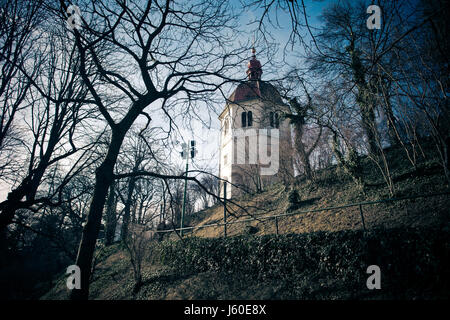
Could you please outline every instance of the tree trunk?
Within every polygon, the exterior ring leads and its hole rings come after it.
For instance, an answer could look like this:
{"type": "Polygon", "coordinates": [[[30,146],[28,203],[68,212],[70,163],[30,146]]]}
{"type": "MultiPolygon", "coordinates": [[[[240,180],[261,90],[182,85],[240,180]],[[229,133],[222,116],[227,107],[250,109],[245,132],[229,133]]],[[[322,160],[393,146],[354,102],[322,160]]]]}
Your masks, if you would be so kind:
{"type": "Polygon", "coordinates": [[[120,131],[116,129],[113,133],[107,155],[103,162],[96,171],[96,178],[94,192],[87,218],[86,224],[83,230],[76,261],[76,265],[80,268],[81,274],[81,288],[72,290],[70,298],[73,300],[87,300],[89,293],[89,283],[92,265],[92,260],[101,223],[102,213],[109,187],[113,181],[113,171],[126,130],[120,131]]]}
{"type": "Polygon", "coordinates": [[[399,143],[402,143],[400,136],[398,134],[396,127],[396,121],[395,117],[393,113],[392,106],[389,98],[386,98],[386,103],[385,110],[387,123],[389,139],[391,145],[395,145],[399,143]]]}
{"type": "Polygon", "coordinates": [[[447,137],[443,143],[443,162],[444,174],[446,178],[448,183],[450,184],[450,137],[447,137]]]}
{"type": "Polygon", "coordinates": [[[142,224],[145,217],[143,217],[143,209],[145,200],[143,199],[142,199],[139,204],[139,209],[136,211],[138,211],[137,220],[137,224],[142,224]]]}
{"type": "Polygon", "coordinates": [[[296,139],[297,143],[297,149],[299,152],[300,159],[303,164],[305,172],[305,174],[308,180],[312,181],[313,179],[313,173],[310,162],[309,155],[306,151],[303,142],[299,141],[301,142],[297,141],[300,139],[296,139]]]}
{"type": "Polygon", "coordinates": [[[163,186],[163,194],[162,192],[163,198],[162,209],[161,216],[162,216],[160,221],[165,223],[166,213],[166,191],[164,185],[163,186]]]}
{"type": "Polygon", "coordinates": [[[105,238],[105,245],[107,246],[113,244],[115,238],[116,226],[117,226],[116,209],[117,202],[115,196],[115,184],[113,181],[110,187],[109,195],[107,203],[106,215],[105,238]]]}
{"type": "Polygon", "coordinates": [[[348,48],[351,60],[351,67],[353,74],[353,80],[358,89],[358,93],[356,100],[361,112],[362,127],[365,132],[368,142],[368,153],[371,155],[376,155],[377,147],[377,133],[378,135],[375,119],[375,99],[371,90],[372,86],[366,81],[366,72],[362,64],[359,54],[354,46],[354,40],[353,38],[350,45],[348,48]]]}
{"type": "Polygon", "coordinates": [[[338,136],[336,131],[332,131],[333,133],[333,138],[332,149],[337,159],[338,163],[344,170],[354,181],[359,188],[364,192],[365,184],[363,179],[358,157],[357,153],[353,147],[354,146],[350,146],[350,150],[348,152],[348,161],[343,155],[339,148],[339,141],[338,136]]]}
{"type": "Polygon", "coordinates": [[[447,168],[450,172],[450,137],[447,137],[446,140],[446,158],[447,156],[446,162],[447,168]]]}
{"type": "Polygon", "coordinates": [[[40,158],[39,163],[36,168],[29,170],[28,174],[17,188],[11,191],[8,195],[7,199],[0,204],[0,241],[5,244],[7,239],[7,227],[12,223],[15,213],[18,209],[30,207],[34,200],[36,193],[54,150],[59,138],[56,132],[60,129],[61,124],[55,120],[55,123],[52,127],[47,148],[43,156],[40,158]],[[28,203],[23,203],[21,199],[25,198],[28,203]]]}
{"type": "Polygon", "coordinates": [[[374,108],[372,104],[366,101],[362,102],[359,102],[361,111],[362,121],[362,126],[367,138],[368,146],[368,153],[373,156],[376,156],[378,148],[376,141],[377,139],[376,135],[377,133],[375,118],[374,108]]]}
{"type": "MultiPolygon", "coordinates": [[[[126,204],[125,204],[122,224],[121,235],[121,239],[125,242],[128,235],[128,233],[129,225],[131,217],[131,212],[132,196],[134,191],[136,179],[137,178],[131,177],[129,179],[126,204]]],[[[138,169],[136,168],[132,171],[134,172],[138,169]]]]}
{"type": "Polygon", "coordinates": [[[303,123],[297,123],[294,125],[295,135],[295,140],[296,148],[300,157],[300,161],[301,161],[304,167],[305,174],[308,180],[311,181],[313,180],[313,171],[311,166],[310,157],[309,159],[310,154],[306,149],[306,148],[302,140],[303,134],[303,123]]]}

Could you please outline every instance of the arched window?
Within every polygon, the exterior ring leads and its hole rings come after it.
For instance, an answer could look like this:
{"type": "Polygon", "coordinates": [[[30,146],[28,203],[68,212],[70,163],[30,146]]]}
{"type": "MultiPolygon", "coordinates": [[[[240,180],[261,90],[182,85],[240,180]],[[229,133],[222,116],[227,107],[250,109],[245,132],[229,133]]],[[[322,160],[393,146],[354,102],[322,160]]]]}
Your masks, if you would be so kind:
{"type": "Polygon", "coordinates": [[[229,120],[227,117],[224,123],[224,134],[225,136],[228,132],[229,126],[229,120]]]}
{"type": "Polygon", "coordinates": [[[269,115],[269,119],[270,127],[279,128],[280,120],[279,114],[276,112],[270,112],[269,115]]]}
{"type": "Polygon", "coordinates": [[[241,117],[242,127],[248,127],[252,126],[253,122],[252,113],[252,111],[247,111],[249,112],[243,112],[241,113],[241,117]]]}
{"type": "Polygon", "coordinates": [[[279,128],[279,115],[278,113],[274,113],[274,124],[275,128],[279,128]]]}
{"type": "Polygon", "coordinates": [[[246,112],[242,112],[241,115],[241,117],[242,127],[246,127],[247,125],[247,114],[246,112]]]}

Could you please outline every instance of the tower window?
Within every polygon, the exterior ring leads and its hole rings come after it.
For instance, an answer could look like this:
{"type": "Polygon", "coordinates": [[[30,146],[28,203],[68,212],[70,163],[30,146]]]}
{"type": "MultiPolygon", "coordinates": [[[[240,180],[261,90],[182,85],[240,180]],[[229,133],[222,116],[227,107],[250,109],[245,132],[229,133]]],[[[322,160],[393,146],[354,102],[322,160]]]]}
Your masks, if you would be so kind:
{"type": "Polygon", "coordinates": [[[242,112],[241,117],[242,127],[246,127],[247,125],[247,114],[246,112],[242,112]]]}
{"type": "Polygon", "coordinates": [[[279,128],[279,114],[275,112],[270,112],[269,114],[269,118],[270,126],[275,128],[279,128]]]}
{"type": "Polygon", "coordinates": [[[243,112],[241,113],[241,117],[242,127],[248,127],[252,126],[253,119],[252,118],[252,111],[247,111],[249,112],[243,112]]]}
{"type": "Polygon", "coordinates": [[[229,125],[229,119],[227,118],[224,123],[224,134],[226,135],[228,133],[229,125]]]}

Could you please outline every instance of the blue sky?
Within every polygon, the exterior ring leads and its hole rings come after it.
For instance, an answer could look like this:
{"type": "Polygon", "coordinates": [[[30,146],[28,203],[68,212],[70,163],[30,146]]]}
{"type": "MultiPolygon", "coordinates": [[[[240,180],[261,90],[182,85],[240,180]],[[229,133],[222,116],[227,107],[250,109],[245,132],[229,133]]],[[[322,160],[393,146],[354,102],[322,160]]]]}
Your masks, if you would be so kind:
{"type": "MultiPolygon", "coordinates": [[[[175,139],[180,141],[180,145],[173,145],[173,155],[172,159],[180,168],[184,168],[184,164],[178,152],[181,147],[181,142],[194,138],[197,142],[198,154],[191,169],[200,169],[207,168],[211,169],[213,173],[218,174],[219,148],[219,133],[220,125],[216,114],[211,114],[211,122],[209,126],[204,126],[199,123],[192,123],[193,131],[181,128],[179,134],[175,139]]],[[[280,48],[282,48],[287,42],[291,28],[289,15],[285,12],[275,12],[273,9],[269,14],[271,19],[279,21],[279,28],[271,28],[270,30],[280,48]]],[[[310,25],[316,27],[320,25],[319,18],[322,11],[331,1],[309,0],[305,0],[306,8],[310,25]]],[[[261,16],[262,10],[249,11],[243,12],[240,23],[240,27],[247,31],[243,39],[237,39],[237,41],[247,42],[252,40],[254,33],[255,26],[248,25],[249,22],[261,16]]],[[[260,49],[256,55],[263,65],[267,66],[268,58],[260,49]]],[[[277,78],[277,74],[271,72],[266,68],[262,79],[267,80],[277,78]]],[[[10,186],[0,186],[0,201],[6,197],[6,193],[10,190],[10,186]]],[[[241,5],[240,0],[231,0],[230,4],[235,7],[241,5]]],[[[245,75],[246,65],[243,64],[238,71],[245,75]]],[[[222,104],[217,106],[219,113],[225,104],[225,100],[222,104]]],[[[275,58],[282,60],[282,49],[275,58]]],[[[145,123],[145,119],[138,119],[138,123],[145,123]]],[[[228,90],[229,95],[234,88],[230,86],[228,90]]],[[[151,109],[159,107],[155,105],[151,109]]],[[[293,50],[299,50],[298,47],[293,50]]]]}
{"type": "MultiPolygon", "coordinates": [[[[182,130],[182,138],[186,139],[196,139],[199,153],[190,169],[198,169],[208,167],[213,170],[213,173],[218,174],[219,151],[219,136],[220,124],[216,116],[212,119],[210,128],[206,128],[198,123],[193,125],[195,129],[194,132],[187,130],[182,130]]],[[[272,10],[270,13],[270,19],[279,23],[278,28],[270,28],[270,31],[275,39],[279,48],[276,58],[280,64],[283,57],[283,49],[288,40],[291,29],[290,17],[288,13],[272,10]]],[[[323,9],[331,3],[336,1],[305,0],[305,5],[309,23],[311,27],[320,27],[320,15],[323,9]]],[[[244,12],[240,21],[240,26],[247,31],[241,42],[252,41],[255,34],[255,25],[249,25],[250,22],[261,16],[263,11],[261,9],[253,12],[251,11],[244,12]]],[[[281,75],[271,71],[276,70],[267,65],[267,56],[258,51],[258,47],[256,44],[257,53],[257,57],[263,65],[263,80],[268,80],[276,78],[281,75]]],[[[287,62],[292,65],[301,63],[295,55],[299,49],[299,45],[293,48],[292,55],[287,54],[287,62]]],[[[180,168],[184,168],[182,159],[177,159],[176,152],[174,161],[178,164],[180,168]]],[[[232,5],[237,7],[241,6],[240,0],[232,0],[232,5]]],[[[244,76],[246,69],[246,65],[243,64],[240,71],[244,76]]],[[[306,29],[303,32],[306,38],[309,39],[306,29]]],[[[229,95],[234,89],[234,87],[229,87],[229,95]]],[[[225,105],[225,100],[222,106],[217,106],[221,110],[225,105]]],[[[279,73],[284,72],[281,66],[279,73]]]]}

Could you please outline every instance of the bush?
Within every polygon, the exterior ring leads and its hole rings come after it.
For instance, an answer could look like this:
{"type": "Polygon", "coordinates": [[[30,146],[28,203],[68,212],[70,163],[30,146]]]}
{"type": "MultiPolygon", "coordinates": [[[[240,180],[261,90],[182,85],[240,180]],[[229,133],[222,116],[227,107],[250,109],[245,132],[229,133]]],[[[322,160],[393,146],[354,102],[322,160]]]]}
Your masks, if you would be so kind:
{"type": "Polygon", "coordinates": [[[367,291],[365,284],[367,277],[366,270],[369,265],[376,264],[381,268],[384,293],[388,292],[396,297],[402,297],[411,293],[422,294],[425,288],[448,293],[450,274],[450,259],[449,231],[408,229],[383,230],[379,229],[365,234],[361,231],[346,231],[330,233],[322,232],[300,235],[296,234],[276,236],[272,235],[260,236],[243,236],[228,238],[207,239],[199,238],[189,238],[183,241],[161,242],[160,259],[178,273],[190,274],[210,271],[225,274],[236,274],[247,275],[258,281],[270,280],[289,285],[295,279],[329,279],[340,282],[343,287],[350,292],[367,291]]]}
{"type": "Polygon", "coordinates": [[[288,211],[292,211],[298,209],[301,201],[300,195],[296,189],[294,189],[289,193],[288,200],[289,204],[288,211]]]}
{"type": "Polygon", "coordinates": [[[251,235],[256,234],[259,230],[258,228],[254,226],[249,225],[245,227],[245,233],[251,235]]]}

